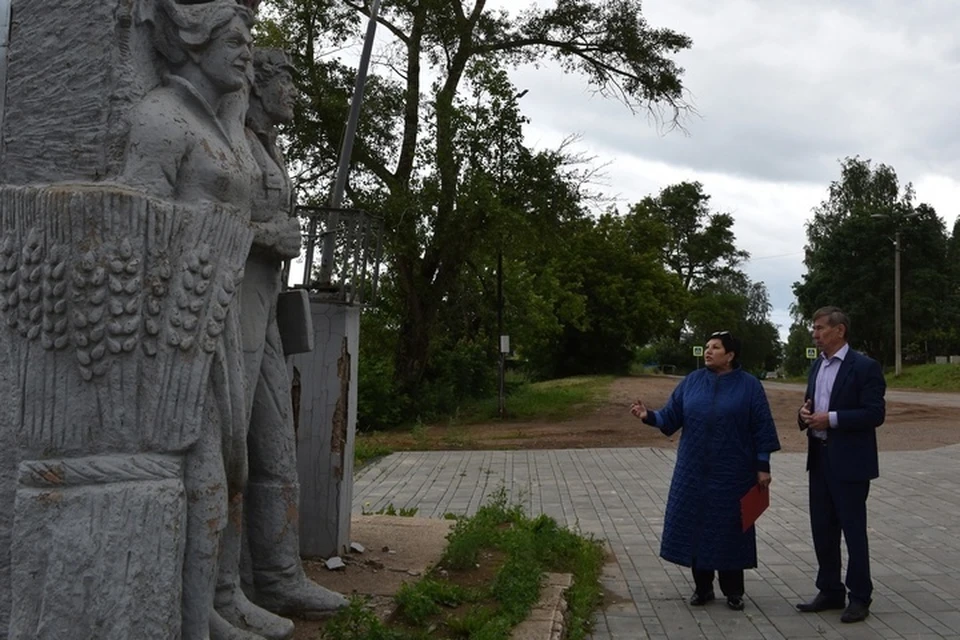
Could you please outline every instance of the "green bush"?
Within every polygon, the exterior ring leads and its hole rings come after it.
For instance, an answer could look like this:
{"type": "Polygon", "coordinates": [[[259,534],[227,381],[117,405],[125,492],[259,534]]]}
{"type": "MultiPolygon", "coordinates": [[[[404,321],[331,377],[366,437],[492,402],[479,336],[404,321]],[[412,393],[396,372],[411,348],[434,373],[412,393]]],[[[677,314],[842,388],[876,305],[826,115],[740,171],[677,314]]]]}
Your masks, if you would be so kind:
{"type": "Polygon", "coordinates": [[[402,423],[408,399],[399,394],[393,382],[393,363],[388,359],[374,353],[362,353],[358,364],[357,399],[357,431],[362,432],[389,429],[402,423]]]}
{"type": "Polygon", "coordinates": [[[408,418],[419,417],[426,421],[431,421],[455,413],[458,407],[467,400],[489,396],[496,393],[497,377],[496,355],[484,341],[461,340],[451,345],[441,345],[432,352],[430,366],[418,391],[416,401],[417,416],[408,416],[408,418]]]}

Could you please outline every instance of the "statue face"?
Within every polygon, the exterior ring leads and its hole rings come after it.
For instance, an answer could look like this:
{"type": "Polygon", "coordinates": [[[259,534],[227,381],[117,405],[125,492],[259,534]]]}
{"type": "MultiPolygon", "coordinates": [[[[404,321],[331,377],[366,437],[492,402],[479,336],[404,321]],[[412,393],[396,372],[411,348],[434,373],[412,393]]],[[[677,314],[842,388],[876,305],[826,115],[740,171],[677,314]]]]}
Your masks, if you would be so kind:
{"type": "Polygon", "coordinates": [[[249,30],[240,17],[234,17],[228,24],[211,42],[200,58],[199,66],[212,85],[224,94],[239,90],[246,86],[252,63],[251,38],[249,30]]]}
{"type": "Polygon", "coordinates": [[[274,123],[285,123],[291,121],[293,117],[293,109],[296,92],[290,70],[282,68],[269,78],[264,87],[260,87],[259,94],[266,114],[274,123]]]}

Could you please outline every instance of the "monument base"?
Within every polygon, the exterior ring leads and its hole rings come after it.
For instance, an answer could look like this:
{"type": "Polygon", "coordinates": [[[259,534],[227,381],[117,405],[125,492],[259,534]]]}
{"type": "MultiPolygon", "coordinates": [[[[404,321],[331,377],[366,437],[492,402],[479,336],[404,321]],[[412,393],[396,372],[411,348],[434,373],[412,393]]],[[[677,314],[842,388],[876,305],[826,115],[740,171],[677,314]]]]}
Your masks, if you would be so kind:
{"type": "Polygon", "coordinates": [[[64,638],[96,638],[106,640],[168,637],[171,630],[180,628],[180,608],[186,508],[181,457],[146,454],[20,462],[16,495],[12,552],[12,604],[9,640],[58,640],[64,638]]]}

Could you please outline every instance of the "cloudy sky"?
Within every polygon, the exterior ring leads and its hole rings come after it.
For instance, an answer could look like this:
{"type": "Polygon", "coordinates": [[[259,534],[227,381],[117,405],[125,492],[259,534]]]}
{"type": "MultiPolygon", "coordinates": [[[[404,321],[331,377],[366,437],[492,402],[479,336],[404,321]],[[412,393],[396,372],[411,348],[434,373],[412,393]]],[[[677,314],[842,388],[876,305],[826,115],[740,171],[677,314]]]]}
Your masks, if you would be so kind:
{"type": "MultiPolygon", "coordinates": [[[[688,134],[659,132],[642,114],[634,116],[622,105],[592,95],[581,79],[547,68],[519,70],[512,76],[518,88],[529,90],[520,105],[531,121],[526,131],[530,143],[551,148],[572,133],[581,136],[578,148],[606,163],[606,191],[616,195],[621,208],[670,184],[686,180],[702,181],[715,209],[733,214],[738,245],[752,254],[745,269],[752,279],[766,282],[774,308],[773,319],[787,336],[792,283],[801,278],[805,223],[839,173],[839,158],[856,155],[893,166],[902,183],[913,182],[919,202],[930,203],[951,229],[960,207],[960,141],[956,123],[960,115],[960,3],[950,0],[644,0],[644,14],[652,26],[673,28],[692,37],[693,47],[677,57],[698,115],[685,121],[688,134]]],[[[497,4],[511,10],[529,6],[528,0],[501,0],[497,4]]]]}

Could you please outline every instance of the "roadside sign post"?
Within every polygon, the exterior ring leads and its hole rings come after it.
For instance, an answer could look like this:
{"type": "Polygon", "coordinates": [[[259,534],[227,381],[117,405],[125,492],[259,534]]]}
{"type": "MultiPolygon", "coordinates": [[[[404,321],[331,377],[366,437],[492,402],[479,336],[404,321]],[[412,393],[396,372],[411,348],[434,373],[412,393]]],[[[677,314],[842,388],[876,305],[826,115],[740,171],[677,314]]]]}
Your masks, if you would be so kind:
{"type": "Polygon", "coordinates": [[[818,355],[818,350],[814,347],[807,347],[806,350],[806,358],[810,360],[816,359],[818,355]]]}
{"type": "Polygon", "coordinates": [[[697,368],[699,370],[700,358],[702,358],[704,349],[703,346],[693,346],[693,354],[696,360],[697,368]]]}

